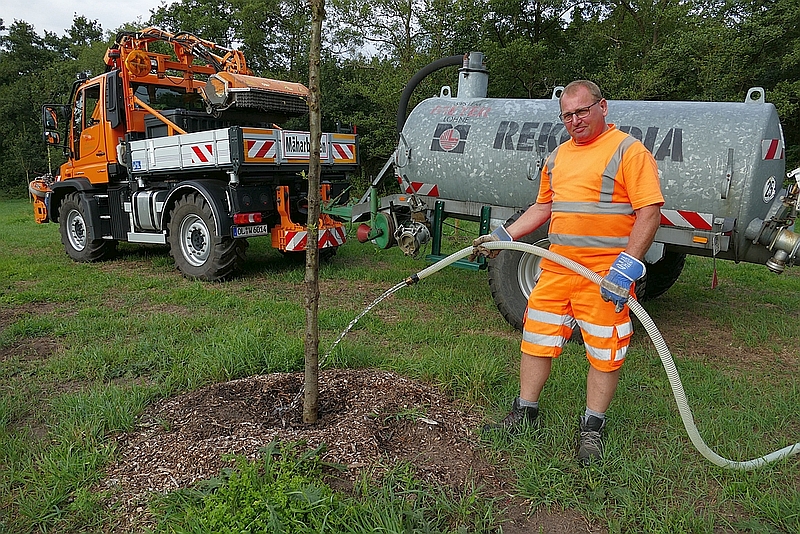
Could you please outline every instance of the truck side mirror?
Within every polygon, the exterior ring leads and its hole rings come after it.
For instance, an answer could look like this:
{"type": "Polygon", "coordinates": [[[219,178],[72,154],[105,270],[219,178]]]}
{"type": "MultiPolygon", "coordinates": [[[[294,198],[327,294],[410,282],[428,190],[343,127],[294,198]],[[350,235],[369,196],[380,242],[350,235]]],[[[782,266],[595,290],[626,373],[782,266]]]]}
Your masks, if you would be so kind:
{"type": "Polygon", "coordinates": [[[56,111],[54,107],[45,105],[43,108],[43,118],[42,120],[45,130],[58,130],[58,116],[56,111]]]}
{"type": "Polygon", "coordinates": [[[61,140],[60,135],[57,131],[52,131],[44,130],[44,139],[46,144],[50,146],[57,146],[61,144],[61,140]]]}
{"type": "Polygon", "coordinates": [[[43,105],[42,112],[43,138],[46,144],[50,146],[56,146],[61,144],[61,139],[59,131],[59,118],[65,115],[66,106],[60,105],[43,105]]]}

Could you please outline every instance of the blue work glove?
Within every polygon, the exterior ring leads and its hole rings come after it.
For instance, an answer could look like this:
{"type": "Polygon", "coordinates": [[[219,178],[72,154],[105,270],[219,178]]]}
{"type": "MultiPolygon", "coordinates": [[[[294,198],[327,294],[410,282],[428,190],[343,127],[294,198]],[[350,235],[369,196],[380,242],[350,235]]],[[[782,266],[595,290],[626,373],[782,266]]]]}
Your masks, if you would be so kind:
{"type": "Polygon", "coordinates": [[[603,279],[600,286],[600,290],[603,300],[615,303],[615,310],[618,314],[627,302],[632,284],[644,276],[646,269],[644,263],[632,256],[624,252],[621,252],[610,268],[609,272],[603,279]]]}
{"type": "Polygon", "coordinates": [[[513,241],[513,239],[507,231],[504,226],[500,225],[491,234],[487,234],[480,236],[473,241],[473,253],[468,257],[469,261],[473,261],[479,256],[484,256],[488,258],[495,258],[500,252],[499,248],[491,250],[481,246],[485,243],[495,241],[513,241]]]}

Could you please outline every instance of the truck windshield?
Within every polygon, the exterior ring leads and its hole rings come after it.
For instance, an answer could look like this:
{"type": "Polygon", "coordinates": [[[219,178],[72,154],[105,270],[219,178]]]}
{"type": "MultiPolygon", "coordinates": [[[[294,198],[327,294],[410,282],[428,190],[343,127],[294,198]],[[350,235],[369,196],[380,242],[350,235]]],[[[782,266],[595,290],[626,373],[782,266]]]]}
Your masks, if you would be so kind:
{"type": "Polygon", "coordinates": [[[178,109],[184,109],[192,111],[201,111],[205,110],[205,106],[201,96],[197,93],[186,93],[183,88],[178,88],[158,86],[142,84],[133,84],[135,95],[145,103],[157,110],[178,109]]]}

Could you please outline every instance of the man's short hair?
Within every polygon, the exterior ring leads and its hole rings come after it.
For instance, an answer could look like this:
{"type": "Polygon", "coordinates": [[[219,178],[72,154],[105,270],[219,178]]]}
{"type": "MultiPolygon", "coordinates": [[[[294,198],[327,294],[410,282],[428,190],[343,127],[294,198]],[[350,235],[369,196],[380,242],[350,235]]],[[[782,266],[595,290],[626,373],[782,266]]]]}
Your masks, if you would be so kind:
{"type": "Polygon", "coordinates": [[[561,97],[567,94],[571,94],[576,91],[579,87],[583,87],[598,101],[603,98],[602,92],[597,84],[589,80],[575,80],[567,85],[562,92],[561,97]]]}

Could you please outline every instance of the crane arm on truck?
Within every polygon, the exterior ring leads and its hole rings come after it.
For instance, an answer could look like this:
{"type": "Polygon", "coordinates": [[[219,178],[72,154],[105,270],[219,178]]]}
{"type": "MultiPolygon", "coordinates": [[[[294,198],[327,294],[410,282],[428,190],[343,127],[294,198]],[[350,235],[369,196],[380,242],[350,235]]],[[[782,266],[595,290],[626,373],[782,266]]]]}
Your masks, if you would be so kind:
{"type": "MultiPolygon", "coordinates": [[[[112,68],[121,68],[119,61],[128,61],[128,69],[132,66],[144,75],[150,71],[149,65],[145,65],[146,70],[142,72],[141,61],[142,55],[135,52],[138,50],[147,52],[150,44],[157,42],[164,42],[172,47],[179,64],[185,68],[177,68],[189,72],[208,72],[209,67],[215,72],[222,71],[252,75],[252,71],[247,66],[246,59],[240,51],[226,48],[186,32],[171,33],[154,27],[150,27],[134,32],[121,32],[117,34],[115,42],[108,50],[105,57],[105,64],[112,68]],[[205,61],[207,65],[195,64],[194,58],[199,58],[205,61]],[[223,52],[223,56],[214,52],[223,52]]],[[[175,62],[169,64],[165,61],[162,65],[172,68],[176,67],[175,62]]]]}
{"type": "MultiPolygon", "coordinates": [[[[226,48],[186,32],[171,33],[157,28],[147,28],[136,32],[120,32],[112,46],[106,52],[105,61],[108,70],[119,70],[127,84],[158,84],[169,78],[171,83],[202,96],[209,113],[218,113],[235,106],[273,111],[289,107],[292,114],[302,114],[306,112],[308,91],[306,87],[298,83],[255,77],[241,51],[226,48]],[[164,43],[172,48],[174,56],[149,50],[154,43],[164,43]]],[[[125,95],[132,110],[136,104],[129,90],[125,95]]]]}

